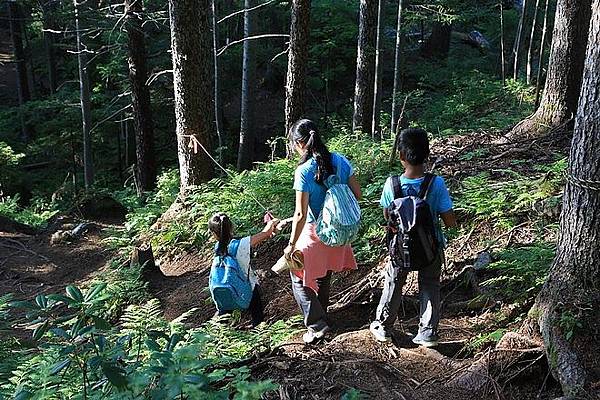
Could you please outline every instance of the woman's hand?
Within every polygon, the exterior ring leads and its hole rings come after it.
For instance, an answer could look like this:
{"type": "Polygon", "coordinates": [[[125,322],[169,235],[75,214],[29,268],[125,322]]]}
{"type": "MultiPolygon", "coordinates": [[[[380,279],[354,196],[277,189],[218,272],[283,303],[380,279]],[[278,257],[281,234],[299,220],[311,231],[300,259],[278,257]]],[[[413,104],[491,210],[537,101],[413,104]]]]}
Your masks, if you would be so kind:
{"type": "Polygon", "coordinates": [[[295,250],[295,246],[291,244],[287,244],[289,245],[284,249],[284,254],[285,258],[289,260],[295,250]]]}
{"type": "Polygon", "coordinates": [[[270,237],[274,236],[277,232],[277,227],[280,221],[279,219],[274,218],[267,222],[264,228],[263,227],[263,232],[267,233],[270,237]]]}

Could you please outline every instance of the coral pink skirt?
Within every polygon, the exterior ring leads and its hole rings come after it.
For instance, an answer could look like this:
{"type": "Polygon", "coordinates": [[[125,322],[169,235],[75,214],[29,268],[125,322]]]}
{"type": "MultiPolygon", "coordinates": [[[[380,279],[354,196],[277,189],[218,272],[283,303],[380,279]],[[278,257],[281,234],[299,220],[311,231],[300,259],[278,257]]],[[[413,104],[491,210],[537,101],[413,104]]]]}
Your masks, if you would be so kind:
{"type": "Polygon", "coordinates": [[[316,236],[316,224],[312,223],[306,223],[295,247],[302,252],[304,259],[304,269],[292,272],[297,276],[304,281],[304,286],[311,288],[318,293],[318,287],[316,279],[324,277],[329,271],[338,272],[357,269],[356,262],[351,245],[336,247],[327,246],[316,236]]]}

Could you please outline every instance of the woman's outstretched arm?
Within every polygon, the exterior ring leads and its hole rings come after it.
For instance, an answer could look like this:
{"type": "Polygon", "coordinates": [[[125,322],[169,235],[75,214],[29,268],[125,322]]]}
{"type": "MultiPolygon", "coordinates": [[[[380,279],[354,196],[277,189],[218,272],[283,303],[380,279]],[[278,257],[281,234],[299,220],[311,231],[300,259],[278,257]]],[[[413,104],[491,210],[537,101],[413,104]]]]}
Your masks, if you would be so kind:
{"type": "Polygon", "coordinates": [[[356,199],[360,201],[362,198],[362,194],[360,186],[357,179],[356,179],[355,175],[351,175],[348,180],[348,184],[356,199]]]}
{"type": "Polygon", "coordinates": [[[290,254],[293,250],[296,243],[303,229],[306,222],[308,210],[309,196],[309,192],[302,192],[296,191],[295,206],[295,210],[292,223],[292,229],[289,243],[285,251],[286,255],[290,254]]]}

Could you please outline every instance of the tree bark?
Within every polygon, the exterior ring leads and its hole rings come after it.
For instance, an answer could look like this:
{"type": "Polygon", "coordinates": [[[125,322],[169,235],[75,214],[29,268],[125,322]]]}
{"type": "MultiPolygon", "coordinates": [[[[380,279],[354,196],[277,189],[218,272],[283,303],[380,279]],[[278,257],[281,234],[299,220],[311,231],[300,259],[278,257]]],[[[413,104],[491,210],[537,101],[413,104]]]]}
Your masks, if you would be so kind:
{"type": "Polygon", "coordinates": [[[505,71],[506,67],[505,56],[504,23],[504,18],[503,14],[504,10],[503,4],[503,0],[500,0],[499,4],[500,12],[500,28],[501,60],[501,78],[503,86],[505,86],[506,80],[506,75],[505,71]]]}
{"type": "Polygon", "coordinates": [[[536,28],[538,11],[539,5],[540,0],[536,0],[534,11],[533,19],[530,32],[529,42],[527,55],[526,74],[526,82],[529,86],[531,84],[532,70],[532,53],[534,42],[536,28]]]}
{"type": "Polygon", "coordinates": [[[222,135],[221,108],[221,95],[219,82],[220,78],[218,58],[217,51],[218,53],[219,36],[218,31],[216,0],[212,0],[211,5],[213,49],[213,58],[214,80],[213,88],[214,92],[214,103],[215,125],[216,134],[218,142],[218,154],[219,162],[223,163],[223,158],[222,154],[224,145],[222,135]]]}
{"type": "Polygon", "coordinates": [[[443,24],[439,22],[433,22],[432,33],[423,46],[422,51],[423,56],[442,61],[447,59],[449,52],[452,29],[452,24],[443,24]]]}
{"type": "Polygon", "coordinates": [[[13,48],[15,63],[15,68],[17,88],[18,101],[20,108],[19,112],[21,127],[21,132],[22,140],[26,142],[30,140],[30,134],[29,129],[24,119],[22,106],[31,99],[27,70],[27,66],[23,44],[21,21],[22,17],[20,6],[16,1],[7,1],[9,26],[13,48]]]}
{"type": "Polygon", "coordinates": [[[375,57],[377,12],[378,0],[360,0],[358,41],[357,52],[357,62],[355,88],[353,122],[353,131],[360,131],[365,134],[370,134],[372,123],[373,101],[375,78],[375,57]]]}
{"type": "Polygon", "coordinates": [[[560,231],[556,257],[551,267],[548,279],[537,298],[534,308],[545,344],[552,372],[560,383],[566,396],[581,396],[589,390],[593,364],[600,344],[597,338],[590,337],[591,332],[597,331],[600,324],[600,294],[598,290],[600,286],[600,202],[600,0],[595,0],[580,97],[569,160],[568,176],[563,199],[563,209],[560,222],[560,231]],[[571,339],[566,334],[567,328],[558,321],[566,312],[574,315],[583,326],[579,332],[576,327],[571,339]]]}
{"type": "Polygon", "coordinates": [[[521,41],[527,9],[527,0],[523,0],[523,5],[520,16],[516,35],[515,40],[513,47],[513,53],[512,55],[513,59],[513,79],[516,80],[518,79],[519,56],[521,47],[521,41]]]}
{"type": "Polygon", "coordinates": [[[292,0],[290,35],[290,42],[288,56],[288,65],[286,81],[285,122],[286,136],[292,124],[302,117],[305,111],[306,74],[308,61],[308,48],[311,0],[292,0]]]}
{"type": "Polygon", "coordinates": [[[535,104],[536,110],[539,105],[540,95],[541,79],[542,69],[542,65],[545,52],[545,45],[547,32],[548,18],[549,0],[545,0],[544,16],[543,23],[542,34],[540,42],[539,55],[538,64],[538,68],[536,80],[535,100],[535,104]]]}
{"type": "Polygon", "coordinates": [[[154,146],[154,136],[150,94],[147,83],[147,75],[145,35],[143,28],[142,0],[125,0],[126,20],[126,26],[128,37],[128,54],[129,76],[136,142],[136,174],[139,191],[150,191],[155,187],[156,175],[156,166],[154,146]]]}
{"type": "Polygon", "coordinates": [[[577,108],[583,70],[591,10],[591,0],[558,0],[547,77],[541,102],[534,115],[515,126],[509,136],[521,136],[528,133],[542,133],[554,127],[562,125],[573,118],[577,108]]]}
{"type": "Polygon", "coordinates": [[[383,46],[383,11],[385,8],[385,0],[378,0],[377,19],[376,55],[375,60],[374,94],[371,131],[373,140],[379,140],[382,138],[380,122],[380,115],[382,92],[382,76],[383,64],[382,60],[383,46]]]}
{"type": "Polygon", "coordinates": [[[82,28],[80,13],[80,5],[77,0],[73,0],[75,15],[75,24],[76,34],[80,91],[80,101],[82,116],[83,150],[84,178],[85,188],[88,189],[93,185],[94,179],[94,172],[91,137],[91,110],[90,89],[88,68],[87,49],[83,42],[82,28]]]}
{"type": "Polygon", "coordinates": [[[54,94],[56,92],[57,84],[57,80],[56,61],[54,45],[54,33],[46,31],[49,29],[52,30],[56,30],[55,18],[54,13],[56,9],[56,3],[50,0],[47,4],[42,6],[43,18],[43,26],[45,30],[43,33],[44,43],[44,48],[48,71],[48,85],[50,94],[54,94]]]}
{"type": "Polygon", "coordinates": [[[403,47],[402,45],[403,41],[402,24],[403,0],[398,0],[397,24],[396,33],[395,55],[394,72],[394,80],[392,98],[391,123],[391,134],[396,133],[399,116],[399,109],[400,101],[399,97],[402,86],[402,55],[403,47]]]}
{"type": "Polygon", "coordinates": [[[180,190],[184,195],[191,186],[198,185],[213,177],[213,169],[210,158],[207,153],[211,151],[210,140],[214,126],[212,97],[212,48],[209,17],[210,9],[210,0],[169,0],[169,11],[175,104],[176,129],[181,182],[180,190]]]}
{"type": "MultiPolygon", "coordinates": [[[[237,166],[237,170],[250,169],[252,164],[254,150],[253,117],[253,89],[255,77],[254,76],[254,47],[251,40],[245,40],[243,43],[243,60],[242,73],[241,96],[240,128],[237,166]]],[[[253,29],[253,12],[247,10],[254,6],[254,0],[244,0],[244,7],[244,38],[252,37],[253,29]]]]}

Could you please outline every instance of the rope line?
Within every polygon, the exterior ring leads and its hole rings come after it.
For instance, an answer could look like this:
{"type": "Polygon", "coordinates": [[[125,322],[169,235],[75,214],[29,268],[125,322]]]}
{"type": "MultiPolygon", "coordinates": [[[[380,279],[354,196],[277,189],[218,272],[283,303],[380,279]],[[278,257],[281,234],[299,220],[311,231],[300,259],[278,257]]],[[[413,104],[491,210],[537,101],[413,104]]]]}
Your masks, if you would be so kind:
{"type": "MultiPolygon", "coordinates": [[[[218,162],[194,135],[177,135],[183,137],[187,137],[191,138],[194,145],[194,150],[197,154],[197,147],[198,145],[213,162],[217,166],[228,176],[233,180],[234,176],[218,162]]],[[[238,184],[239,188],[254,201],[258,205],[262,208],[262,210],[268,213],[270,212],[268,208],[263,205],[253,194],[248,191],[240,184],[238,184]]]]}
{"type": "Polygon", "coordinates": [[[589,190],[594,191],[600,191],[600,181],[596,181],[584,179],[576,177],[571,174],[566,174],[566,177],[569,182],[576,186],[580,188],[589,190]]]}

